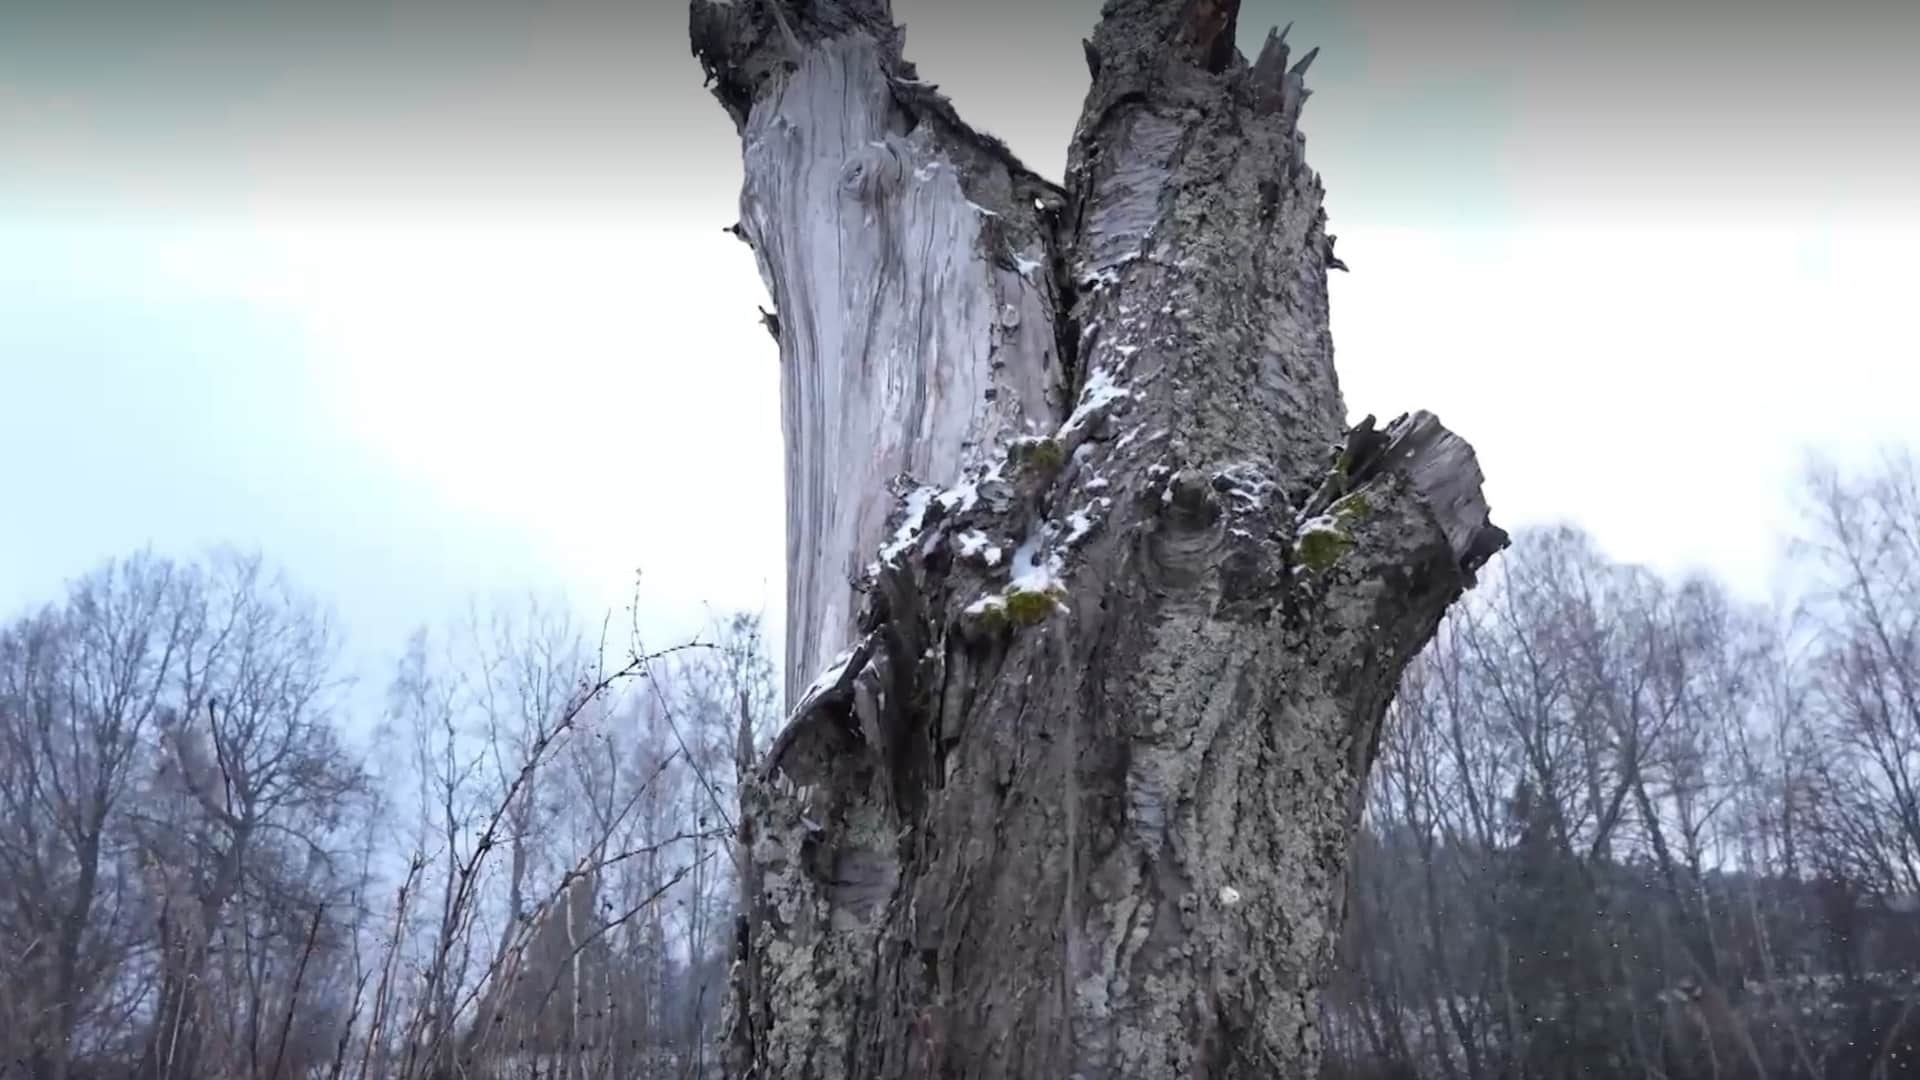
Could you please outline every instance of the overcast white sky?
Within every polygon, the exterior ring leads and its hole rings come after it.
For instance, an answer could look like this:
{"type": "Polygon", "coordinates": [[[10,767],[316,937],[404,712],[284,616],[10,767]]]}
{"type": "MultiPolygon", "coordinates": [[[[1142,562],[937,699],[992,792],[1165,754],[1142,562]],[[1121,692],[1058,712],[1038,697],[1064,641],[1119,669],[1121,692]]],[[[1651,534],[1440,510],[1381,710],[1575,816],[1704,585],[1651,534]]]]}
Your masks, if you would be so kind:
{"type": "MultiPolygon", "coordinates": [[[[473,593],[562,589],[589,614],[624,606],[639,567],[648,624],[670,634],[712,609],[779,609],[782,553],[776,355],[753,310],[765,297],[748,252],[719,231],[735,219],[738,144],[686,52],[678,3],[132,3],[0,1],[0,476],[0,611],[52,599],[65,579],[144,544],[179,555],[222,541],[257,547],[337,611],[371,677],[415,622],[441,620],[473,593]]],[[[1906,439],[1920,417],[1920,351],[1908,317],[1920,240],[1920,80],[1904,51],[1920,38],[1920,7],[1860,0],[1815,13],[1784,8],[1472,1],[1405,9],[1373,2],[1246,5],[1240,34],[1251,48],[1269,22],[1295,18],[1294,41],[1324,45],[1304,123],[1349,274],[1334,279],[1335,348],[1353,414],[1431,408],[1478,446],[1497,520],[1510,527],[1572,519],[1617,557],[1672,570],[1707,568],[1759,596],[1776,568],[1788,479],[1807,449],[1858,459],[1878,443],[1906,439]]],[[[1057,176],[1085,80],[1078,45],[1099,3],[898,3],[922,72],[1042,171],[1057,176]]]]}

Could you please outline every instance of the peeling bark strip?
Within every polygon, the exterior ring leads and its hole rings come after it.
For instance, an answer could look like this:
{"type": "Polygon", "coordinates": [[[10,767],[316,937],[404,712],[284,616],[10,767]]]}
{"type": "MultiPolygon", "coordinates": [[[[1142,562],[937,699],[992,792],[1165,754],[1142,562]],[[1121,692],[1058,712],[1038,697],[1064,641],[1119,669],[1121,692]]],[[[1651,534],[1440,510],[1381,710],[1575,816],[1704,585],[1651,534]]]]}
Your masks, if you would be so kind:
{"type": "Polygon", "coordinates": [[[779,316],[789,513],[788,724],[743,796],[744,902],[732,981],[729,1066],[740,1077],[1259,1077],[1312,1075],[1318,1058],[1312,995],[1339,922],[1346,851],[1381,720],[1402,668],[1506,535],[1489,522],[1472,449],[1425,412],[1346,430],[1327,324],[1326,272],[1338,265],[1297,125],[1311,53],[1293,63],[1283,35],[1271,35],[1252,65],[1236,52],[1233,0],[1110,0],[1085,53],[1093,78],[1061,191],[963,123],[905,61],[885,0],[694,0],[693,46],[744,141],[741,235],[753,246],[779,316]]]}

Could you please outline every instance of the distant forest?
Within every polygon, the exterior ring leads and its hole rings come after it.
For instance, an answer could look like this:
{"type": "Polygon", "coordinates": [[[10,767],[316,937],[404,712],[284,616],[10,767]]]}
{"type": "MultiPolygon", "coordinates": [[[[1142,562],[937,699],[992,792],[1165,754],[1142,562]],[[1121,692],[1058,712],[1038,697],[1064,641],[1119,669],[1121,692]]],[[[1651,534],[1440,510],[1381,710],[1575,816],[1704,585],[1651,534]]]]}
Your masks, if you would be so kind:
{"type": "Polygon", "coordinates": [[[1406,675],[1388,721],[1349,881],[1349,920],[1324,1010],[1330,1077],[1447,1077],[1867,1078],[1917,1075],[1915,1002],[1920,962],[1920,487],[1911,457],[1887,456],[1879,468],[1851,479],[1817,468],[1802,489],[1800,532],[1787,551],[1798,595],[1783,609],[1739,603],[1708,576],[1674,581],[1605,560],[1571,528],[1525,534],[1406,675]]]}
{"type": "MultiPolygon", "coordinates": [[[[148,1080],[203,1078],[712,1077],[733,935],[735,778],[778,728],[777,675],[754,618],[726,617],[695,642],[650,644],[535,604],[482,611],[418,634],[393,664],[381,715],[355,715],[324,608],[253,558],[223,552],[195,562],[133,554],[73,582],[61,603],[13,618],[0,641],[0,1077],[148,1080]]],[[[1920,470],[1892,453],[1858,475],[1816,468],[1800,488],[1802,513],[1786,554],[1795,595],[1780,607],[1743,603],[1707,576],[1675,580],[1611,562],[1571,527],[1521,533],[1407,675],[1386,726],[1349,875],[1348,921],[1322,1008],[1327,1078],[1869,1078],[1913,1075],[1920,954],[1920,470]]]]}

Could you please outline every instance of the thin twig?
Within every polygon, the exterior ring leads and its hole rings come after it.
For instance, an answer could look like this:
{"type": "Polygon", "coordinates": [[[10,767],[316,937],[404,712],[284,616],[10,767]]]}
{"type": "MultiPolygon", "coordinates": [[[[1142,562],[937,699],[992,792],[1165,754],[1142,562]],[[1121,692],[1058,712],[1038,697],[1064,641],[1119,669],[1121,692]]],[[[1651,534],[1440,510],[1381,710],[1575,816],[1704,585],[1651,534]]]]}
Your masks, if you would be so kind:
{"type": "MultiPolygon", "coordinates": [[[[541,732],[530,747],[528,758],[493,809],[471,854],[455,866],[456,889],[448,904],[449,916],[442,924],[450,928],[461,923],[468,914],[466,909],[477,883],[479,866],[493,847],[502,821],[550,748],[570,729],[584,709],[621,681],[643,673],[649,664],[663,657],[696,648],[712,647],[696,640],[644,655],[635,655],[623,668],[595,682],[568,708],[551,730],[541,732]]],[[[442,934],[422,992],[429,1000],[437,994],[454,946],[455,933],[442,934]]],[[[408,1046],[401,1075],[411,1075],[417,1056],[419,1027],[428,1014],[422,1009],[408,1026],[408,1046]]],[[[445,1040],[445,1027],[434,1035],[431,1047],[436,1048],[445,1040]]]]}
{"type": "Polygon", "coordinates": [[[269,1075],[270,1080],[278,1080],[285,1050],[297,1005],[305,971],[314,949],[325,908],[323,904],[316,907],[311,921],[303,950],[296,968],[272,1066],[269,1075]]]}
{"type": "Polygon", "coordinates": [[[726,811],[714,785],[707,776],[697,757],[691,753],[675,719],[673,708],[658,684],[650,667],[644,672],[647,682],[659,703],[670,730],[698,780],[730,834],[735,828],[730,816],[726,811]]]}
{"type": "Polygon", "coordinates": [[[607,933],[623,925],[658,900],[678,884],[695,869],[711,859],[714,853],[709,854],[681,868],[665,883],[657,888],[638,904],[616,918],[604,924],[575,946],[558,966],[550,985],[531,1012],[537,1018],[544,1010],[548,1001],[557,990],[564,970],[582,951],[607,933]]]}

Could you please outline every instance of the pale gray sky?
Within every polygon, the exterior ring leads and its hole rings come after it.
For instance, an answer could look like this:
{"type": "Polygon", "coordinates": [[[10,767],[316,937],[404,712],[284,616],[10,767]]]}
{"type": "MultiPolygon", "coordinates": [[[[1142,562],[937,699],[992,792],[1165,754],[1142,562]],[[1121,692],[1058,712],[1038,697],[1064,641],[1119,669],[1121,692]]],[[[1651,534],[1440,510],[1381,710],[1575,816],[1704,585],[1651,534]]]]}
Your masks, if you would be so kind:
{"type": "MultiPolygon", "coordinates": [[[[562,588],[590,613],[625,606],[635,567],[646,570],[642,607],[664,634],[699,619],[704,607],[779,610],[782,550],[776,355],[753,310],[766,299],[747,251],[719,231],[736,216],[738,144],[686,51],[679,3],[313,2],[0,0],[0,452],[8,496],[0,530],[0,610],[52,598],[64,579],[145,543],[175,554],[223,541],[257,547],[336,608],[364,658],[393,653],[412,623],[441,620],[473,592],[562,588]]],[[[1710,567],[1747,592],[1765,592],[1777,555],[1788,477],[1807,448],[1855,458],[1920,420],[1920,351],[1906,317],[1920,236],[1920,79],[1904,52],[1920,37],[1920,5],[1861,1],[1814,7],[1495,2],[1257,3],[1242,13],[1242,43],[1293,17],[1295,42],[1324,45],[1304,123],[1350,275],[1335,276],[1333,331],[1353,413],[1431,408],[1478,446],[1497,519],[1509,527],[1569,518],[1615,555],[1670,570],[1710,567]]],[[[969,116],[1056,177],[1086,78],[1078,47],[1099,3],[897,1],[911,53],[969,116]]]]}

